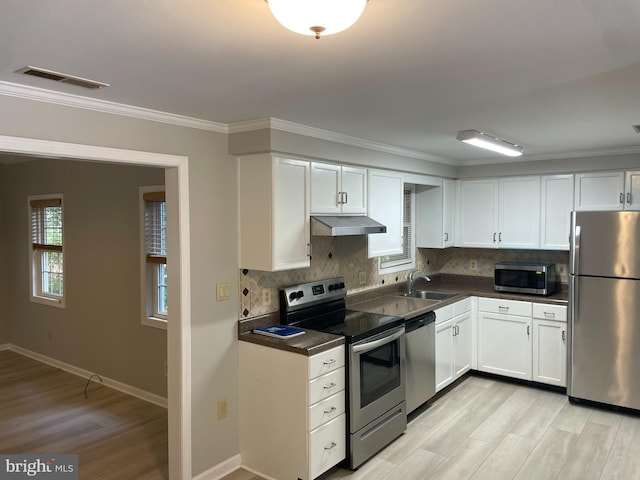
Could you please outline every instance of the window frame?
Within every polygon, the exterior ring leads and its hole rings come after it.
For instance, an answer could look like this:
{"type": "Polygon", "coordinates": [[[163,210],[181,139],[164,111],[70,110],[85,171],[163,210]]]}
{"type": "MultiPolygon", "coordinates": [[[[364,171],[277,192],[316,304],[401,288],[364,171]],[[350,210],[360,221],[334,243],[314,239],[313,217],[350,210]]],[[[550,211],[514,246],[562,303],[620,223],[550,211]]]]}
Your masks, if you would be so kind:
{"type": "Polygon", "coordinates": [[[51,194],[27,195],[28,224],[29,271],[29,280],[30,302],[46,305],[59,308],[66,308],[66,302],[67,282],[65,268],[66,260],[65,235],[64,231],[65,219],[65,213],[63,193],[51,194]],[[62,243],[61,250],[56,249],[38,248],[34,247],[33,236],[33,227],[32,222],[33,216],[34,202],[48,201],[46,200],[59,201],[62,212],[62,223],[61,227],[62,233],[62,243]],[[44,256],[48,253],[58,251],[62,254],[62,294],[58,295],[43,291],[43,277],[42,273],[44,256]]]}
{"type": "Polygon", "coordinates": [[[403,220],[403,249],[406,237],[405,232],[405,228],[410,228],[410,233],[407,248],[408,257],[405,259],[400,259],[387,261],[383,261],[384,258],[391,257],[395,257],[395,255],[384,257],[378,257],[378,275],[390,274],[408,270],[414,270],[416,267],[416,243],[415,239],[416,233],[416,193],[415,185],[405,183],[403,187],[403,210],[402,214],[403,220]],[[405,207],[406,202],[405,195],[410,192],[409,206],[410,208],[409,223],[406,222],[405,207]]]}
{"type": "MultiPolygon", "coordinates": [[[[158,312],[158,300],[159,282],[158,282],[160,266],[165,265],[166,272],[166,263],[150,261],[147,260],[146,239],[145,218],[146,202],[144,198],[144,194],[159,192],[165,192],[165,185],[158,185],[156,186],[139,186],[140,251],[140,280],[141,302],[141,324],[160,329],[167,330],[168,319],[167,314],[158,312]]],[[[165,201],[165,213],[166,211],[166,199],[165,201]]]]}

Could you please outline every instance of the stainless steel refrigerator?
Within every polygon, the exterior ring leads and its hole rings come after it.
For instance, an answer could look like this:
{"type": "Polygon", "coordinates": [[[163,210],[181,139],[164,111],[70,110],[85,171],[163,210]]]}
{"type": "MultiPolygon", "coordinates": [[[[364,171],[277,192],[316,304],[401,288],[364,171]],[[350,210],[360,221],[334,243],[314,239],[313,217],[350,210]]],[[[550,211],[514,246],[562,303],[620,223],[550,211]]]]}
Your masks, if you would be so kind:
{"type": "Polygon", "coordinates": [[[640,410],[640,212],[616,212],[594,211],[590,212],[572,212],[569,290],[568,395],[573,400],[585,400],[640,410]]]}

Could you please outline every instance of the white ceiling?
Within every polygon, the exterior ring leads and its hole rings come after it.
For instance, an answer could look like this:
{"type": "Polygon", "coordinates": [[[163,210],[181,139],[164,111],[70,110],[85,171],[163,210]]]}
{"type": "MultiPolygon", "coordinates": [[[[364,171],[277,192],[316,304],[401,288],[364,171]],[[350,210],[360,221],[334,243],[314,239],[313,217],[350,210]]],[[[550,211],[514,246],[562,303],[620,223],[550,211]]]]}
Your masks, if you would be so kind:
{"type": "Polygon", "coordinates": [[[610,153],[640,152],[640,135],[630,127],[640,122],[640,0],[370,0],[360,20],[350,30],[318,40],[287,31],[274,20],[264,0],[2,0],[0,7],[0,80],[152,109],[226,124],[270,117],[428,154],[456,166],[503,161],[454,139],[458,130],[475,128],[524,146],[522,161],[610,153]],[[106,89],[93,91],[14,73],[28,64],[109,83],[106,89]]]}

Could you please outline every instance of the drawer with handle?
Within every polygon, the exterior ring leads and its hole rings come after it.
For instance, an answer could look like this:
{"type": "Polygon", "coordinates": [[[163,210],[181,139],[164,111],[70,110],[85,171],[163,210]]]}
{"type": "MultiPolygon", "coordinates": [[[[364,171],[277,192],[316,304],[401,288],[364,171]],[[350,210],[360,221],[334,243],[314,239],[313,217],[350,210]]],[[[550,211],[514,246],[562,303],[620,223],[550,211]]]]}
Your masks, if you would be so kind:
{"type": "Polygon", "coordinates": [[[309,381],[309,394],[308,396],[310,405],[327,398],[345,389],[345,370],[343,366],[341,368],[330,373],[321,376],[309,381]]]}
{"type": "Polygon", "coordinates": [[[309,373],[308,378],[312,379],[345,366],[345,348],[342,344],[341,346],[333,348],[315,355],[309,358],[309,373]]]}
{"type": "Polygon", "coordinates": [[[318,427],[324,423],[344,413],[345,411],[345,389],[324,400],[318,402],[309,407],[309,430],[312,430],[318,427]]]}
{"type": "Polygon", "coordinates": [[[567,306],[546,304],[533,303],[533,317],[536,318],[548,320],[567,321],[567,306]]]}
{"type": "Polygon", "coordinates": [[[530,302],[480,297],[478,300],[478,311],[485,312],[509,315],[513,315],[531,317],[532,315],[532,303],[530,302]]]}

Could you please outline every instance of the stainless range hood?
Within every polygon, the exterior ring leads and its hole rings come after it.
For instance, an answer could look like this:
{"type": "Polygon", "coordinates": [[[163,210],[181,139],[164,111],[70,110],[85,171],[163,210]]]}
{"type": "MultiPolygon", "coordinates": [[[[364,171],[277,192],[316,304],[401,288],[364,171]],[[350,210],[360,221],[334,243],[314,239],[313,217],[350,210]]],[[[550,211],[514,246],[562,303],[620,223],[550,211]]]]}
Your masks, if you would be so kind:
{"type": "Polygon", "coordinates": [[[311,235],[316,236],[337,236],[360,235],[379,233],[386,233],[387,230],[385,226],[366,216],[311,216],[311,235]]]}

